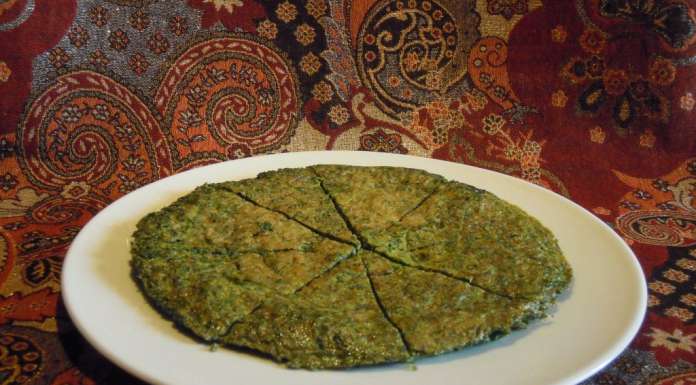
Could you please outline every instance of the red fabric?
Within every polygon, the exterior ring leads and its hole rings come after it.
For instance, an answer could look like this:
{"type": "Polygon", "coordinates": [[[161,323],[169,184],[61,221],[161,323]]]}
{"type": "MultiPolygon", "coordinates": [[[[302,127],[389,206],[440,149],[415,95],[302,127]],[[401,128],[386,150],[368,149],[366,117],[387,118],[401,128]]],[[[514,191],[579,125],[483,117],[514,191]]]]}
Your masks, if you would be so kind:
{"type": "Polygon", "coordinates": [[[587,384],[696,384],[696,289],[696,2],[692,0],[461,0],[403,1],[373,0],[179,0],[164,2],[145,0],[0,0],[0,346],[22,345],[30,355],[9,351],[0,366],[5,383],[100,384],[137,382],[97,354],[75,331],[60,302],[60,271],[66,249],[81,227],[101,209],[129,191],[171,174],[210,163],[272,152],[343,149],[405,153],[461,162],[513,175],[566,195],[612,226],[637,254],[649,286],[649,313],[636,339],[625,352],[587,384]],[[404,20],[417,20],[414,30],[404,20]]]}

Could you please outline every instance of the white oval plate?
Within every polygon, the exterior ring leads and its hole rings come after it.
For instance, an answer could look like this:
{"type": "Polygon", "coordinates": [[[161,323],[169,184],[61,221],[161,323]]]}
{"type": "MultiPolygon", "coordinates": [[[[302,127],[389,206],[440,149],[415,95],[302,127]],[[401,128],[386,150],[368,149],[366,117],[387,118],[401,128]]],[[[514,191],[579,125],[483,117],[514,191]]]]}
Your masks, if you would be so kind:
{"type": "Polygon", "coordinates": [[[146,381],[165,384],[219,384],[242,383],[267,384],[464,384],[511,385],[576,384],[607,364],[625,348],[638,330],[646,308],[646,287],[642,271],[632,252],[612,230],[589,212],[567,199],[548,190],[509,176],[461,164],[417,157],[378,153],[337,151],[276,154],[214,164],[178,174],[147,185],[117,200],[94,217],[75,238],[66,256],[62,276],[62,294],[70,316],[79,330],[101,353],[126,370],[146,381]],[[268,360],[226,349],[214,352],[178,331],[148,304],[130,276],[129,239],[137,223],[146,213],[162,208],[200,184],[253,177],[263,171],[280,168],[305,166],[320,163],[363,165],[385,165],[418,168],[488,190],[524,209],[553,231],[574,271],[574,280],[570,289],[562,295],[552,316],[494,342],[437,357],[416,360],[416,370],[405,364],[339,371],[319,371],[289,370],[268,360]]]}

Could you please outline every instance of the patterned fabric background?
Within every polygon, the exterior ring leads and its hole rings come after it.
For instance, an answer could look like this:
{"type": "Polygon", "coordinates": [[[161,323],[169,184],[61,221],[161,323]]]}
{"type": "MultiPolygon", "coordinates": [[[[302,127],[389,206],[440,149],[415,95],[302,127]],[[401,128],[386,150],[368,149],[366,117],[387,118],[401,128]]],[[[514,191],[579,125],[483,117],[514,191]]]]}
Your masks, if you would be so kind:
{"type": "Polygon", "coordinates": [[[696,63],[696,1],[688,0],[292,0],[272,1],[250,0],[0,0],[0,384],[125,384],[138,382],[99,356],[76,332],[61,305],[59,276],[65,251],[78,230],[98,211],[123,194],[165,176],[205,164],[270,152],[343,149],[392,152],[438,158],[479,166],[520,177],[570,197],[614,228],[638,254],[649,286],[648,317],[630,349],[586,384],[696,384],[696,63]]]}

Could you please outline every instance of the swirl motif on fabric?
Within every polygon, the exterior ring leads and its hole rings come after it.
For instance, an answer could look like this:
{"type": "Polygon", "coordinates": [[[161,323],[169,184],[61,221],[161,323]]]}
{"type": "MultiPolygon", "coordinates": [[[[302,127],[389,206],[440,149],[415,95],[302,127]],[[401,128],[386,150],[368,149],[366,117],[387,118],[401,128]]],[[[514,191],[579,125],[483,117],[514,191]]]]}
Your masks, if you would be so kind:
{"type": "Polygon", "coordinates": [[[108,201],[168,174],[168,155],[162,141],[158,123],[148,106],[124,86],[101,74],[83,69],[59,77],[56,82],[32,102],[17,134],[20,154],[20,164],[28,178],[34,185],[51,190],[62,190],[63,197],[70,197],[77,184],[82,182],[82,191],[73,198],[91,195],[108,201]]]}
{"type": "Polygon", "coordinates": [[[191,162],[209,159],[226,159],[239,151],[250,154],[273,150],[289,142],[298,123],[299,99],[296,76],[284,57],[274,49],[251,37],[239,36],[230,36],[210,39],[189,47],[175,62],[166,73],[155,97],[156,108],[165,116],[164,129],[172,141],[171,146],[176,168],[191,162]],[[215,141],[208,141],[211,136],[215,141]]]}
{"type": "Polygon", "coordinates": [[[696,245],[696,215],[684,213],[679,213],[673,214],[662,211],[636,211],[629,212],[617,218],[617,225],[620,231],[630,238],[642,243],[663,246],[686,247],[696,245]]]}
{"type": "Polygon", "coordinates": [[[483,91],[497,104],[506,109],[512,108],[519,100],[512,89],[509,80],[507,65],[508,53],[508,48],[506,42],[497,37],[485,37],[476,42],[468,58],[468,68],[472,81],[477,87],[483,91]]]}
{"type": "Polygon", "coordinates": [[[445,95],[466,73],[466,54],[480,34],[478,30],[479,17],[470,4],[441,4],[435,1],[419,2],[381,1],[376,4],[365,18],[357,38],[357,59],[359,74],[364,84],[372,90],[381,108],[386,112],[393,115],[412,110],[433,99],[445,95]]]}

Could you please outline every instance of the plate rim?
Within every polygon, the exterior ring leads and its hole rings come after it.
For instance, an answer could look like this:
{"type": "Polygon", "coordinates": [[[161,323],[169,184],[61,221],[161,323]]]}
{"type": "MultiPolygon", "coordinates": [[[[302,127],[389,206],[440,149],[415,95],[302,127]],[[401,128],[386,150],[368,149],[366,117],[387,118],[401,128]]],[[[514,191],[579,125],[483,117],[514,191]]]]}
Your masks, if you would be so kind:
{"type": "MultiPolygon", "coordinates": [[[[513,183],[519,183],[541,194],[552,194],[566,205],[584,214],[601,227],[616,240],[622,249],[633,258],[627,259],[631,268],[630,275],[637,279],[641,290],[635,293],[638,297],[630,327],[623,330],[616,343],[612,347],[561,380],[548,385],[556,385],[575,384],[588,378],[602,369],[627,348],[639,331],[647,312],[647,285],[642,267],[634,252],[618,234],[599,218],[577,203],[559,193],[516,177],[499,172],[467,164],[433,158],[410,155],[361,151],[298,151],[294,152],[266,154],[214,163],[188,169],[151,182],[116,199],[103,208],[86,223],[71,242],[65,254],[60,279],[61,297],[71,321],[86,341],[107,359],[122,369],[140,379],[152,383],[163,383],[162,380],[149,373],[131,365],[127,360],[112,352],[106,344],[87,327],[77,315],[77,306],[73,301],[75,297],[71,285],[65,285],[66,277],[70,277],[75,265],[70,257],[81,243],[81,239],[86,236],[86,229],[98,218],[109,213],[108,209],[132,195],[138,194],[154,185],[165,184],[170,180],[180,178],[185,174],[204,173],[205,168],[223,167],[234,164],[245,163],[252,163],[260,158],[313,157],[313,164],[343,164],[350,165],[354,163],[331,160],[327,163],[322,157],[337,157],[355,155],[366,157],[383,158],[390,161],[400,158],[446,164],[452,166],[473,169],[477,172],[505,179],[513,183]]],[[[285,167],[279,161],[279,167],[259,169],[259,172],[285,167]]],[[[408,168],[426,169],[427,166],[408,168]]],[[[199,185],[208,182],[204,180],[199,185]]]]}

